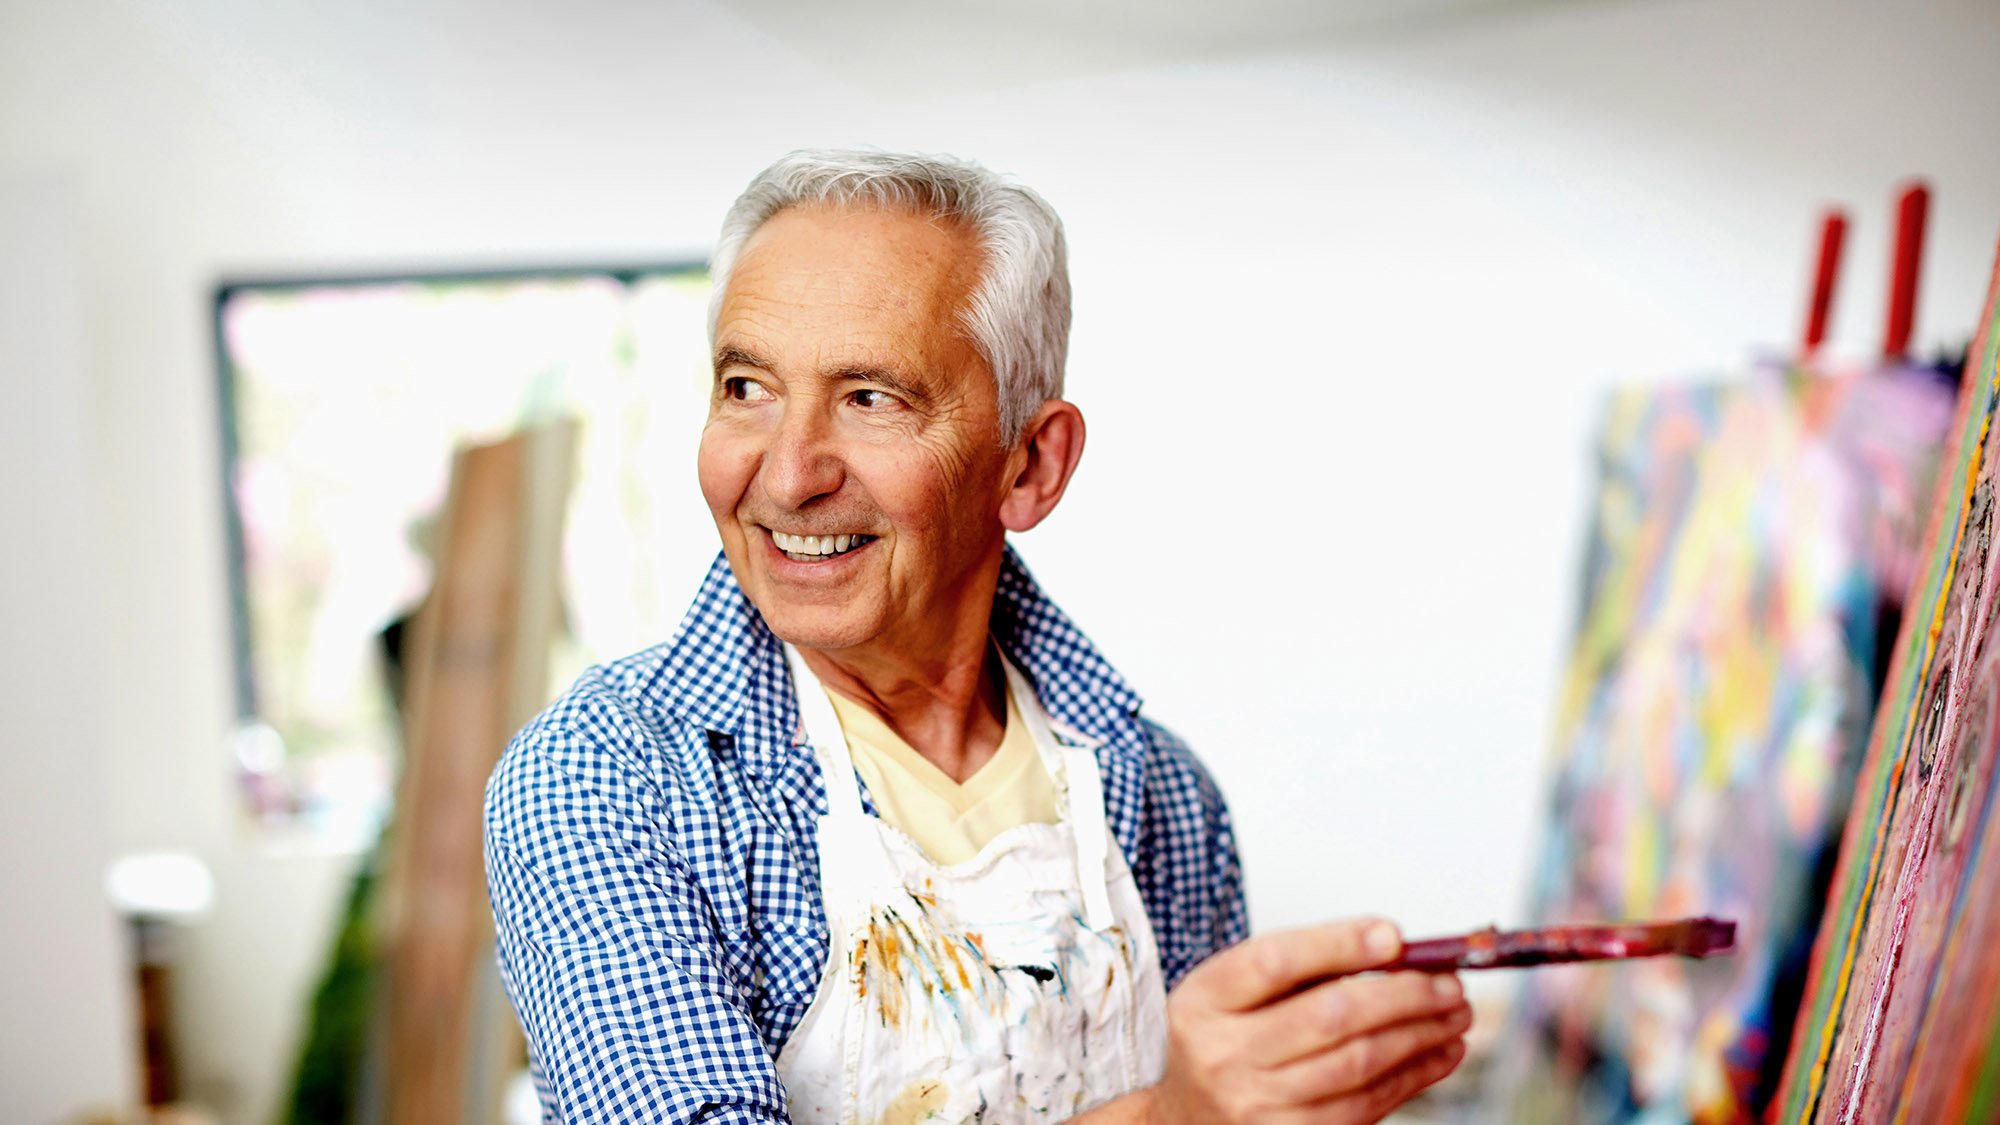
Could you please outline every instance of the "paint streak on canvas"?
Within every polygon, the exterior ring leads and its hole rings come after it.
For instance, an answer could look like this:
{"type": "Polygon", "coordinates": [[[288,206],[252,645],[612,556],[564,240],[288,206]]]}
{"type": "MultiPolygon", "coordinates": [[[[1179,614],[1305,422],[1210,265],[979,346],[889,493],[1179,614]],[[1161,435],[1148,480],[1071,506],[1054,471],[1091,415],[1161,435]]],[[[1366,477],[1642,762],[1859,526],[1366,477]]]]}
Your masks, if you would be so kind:
{"type": "Polygon", "coordinates": [[[1728,959],[1549,968],[1527,978],[1498,1072],[1511,1119],[1524,1121],[1739,1120],[1760,1112],[1773,1096],[1826,879],[1879,685],[1882,617],[1916,570],[1923,517],[1952,411],[1953,386],[1928,372],[1883,369],[1817,376],[1766,368],[1730,382],[1631,389],[1613,396],[1600,437],[1601,475],[1579,625],[1556,722],[1554,792],[1531,914],[1535,925],[1707,914],[1739,920],[1738,951],[1728,959]]]}
{"type": "Polygon", "coordinates": [[[1972,349],[1953,450],[1939,484],[1927,549],[1869,747],[1820,934],[1775,1120],[1788,1121],[1992,1122],[2000,1119],[2000,811],[1996,811],[1996,753],[2000,753],[2000,603],[1993,524],[2000,465],[1994,414],[2000,391],[1999,269],[1995,272],[1980,339],[1972,349]]]}

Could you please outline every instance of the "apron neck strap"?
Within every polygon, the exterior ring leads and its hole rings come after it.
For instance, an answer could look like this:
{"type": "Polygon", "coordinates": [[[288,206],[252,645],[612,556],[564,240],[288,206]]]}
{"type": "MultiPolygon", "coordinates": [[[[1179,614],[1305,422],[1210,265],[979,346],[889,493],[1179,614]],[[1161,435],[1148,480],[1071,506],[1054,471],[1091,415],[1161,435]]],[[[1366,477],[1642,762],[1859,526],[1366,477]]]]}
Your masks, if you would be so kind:
{"type": "Polygon", "coordinates": [[[785,648],[805,734],[813,748],[824,775],[829,816],[862,817],[864,813],[855,772],[845,736],[825,689],[794,646],[786,643],[785,648]]]}
{"type": "Polygon", "coordinates": [[[1110,837],[1098,764],[1092,747],[1068,743],[1058,739],[1034,690],[1013,662],[999,654],[1017,710],[1053,775],[1063,777],[1067,818],[1071,826],[1077,852],[1077,874],[1085,909],[1085,921],[1092,930],[1107,930],[1115,923],[1108,890],[1110,837]],[[1062,773],[1055,773],[1058,759],[1062,773]]]}

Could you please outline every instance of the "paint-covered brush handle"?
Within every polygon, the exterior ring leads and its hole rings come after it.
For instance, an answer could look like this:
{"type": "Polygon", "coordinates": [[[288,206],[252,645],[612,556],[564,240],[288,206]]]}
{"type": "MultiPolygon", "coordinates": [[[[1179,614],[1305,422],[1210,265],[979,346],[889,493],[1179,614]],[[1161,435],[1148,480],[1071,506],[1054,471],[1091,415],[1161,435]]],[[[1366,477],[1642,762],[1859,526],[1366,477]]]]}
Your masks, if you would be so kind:
{"type": "Polygon", "coordinates": [[[1731,921],[1702,917],[1667,922],[1566,926],[1505,932],[1490,928],[1465,935],[1406,942],[1402,957],[1385,969],[1445,972],[1472,969],[1524,967],[1561,963],[1674,955],[1703,958],[1733,949],[1736,924],[1731,921]]]}

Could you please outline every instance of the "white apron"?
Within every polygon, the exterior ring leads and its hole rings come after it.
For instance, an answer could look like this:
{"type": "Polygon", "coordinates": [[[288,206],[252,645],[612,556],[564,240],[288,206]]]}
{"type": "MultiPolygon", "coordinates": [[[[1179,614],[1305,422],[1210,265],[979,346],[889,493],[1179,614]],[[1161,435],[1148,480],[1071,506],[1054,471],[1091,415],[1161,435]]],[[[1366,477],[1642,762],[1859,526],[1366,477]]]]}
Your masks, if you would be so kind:
{"type": "Polygon", "coordinates": [[[1062,823],[1018,825],[996,836],[971,860],[952,866],[935,865],[906,834],[864,813],[847,743],[823,688],[795,651],[786,646],[804,723],[826,779],[828,810],[819,827],[819,859],[831,947],[819,991],[777,1060],[794,1121],[803,1125],[1056,1122],[1158,1080],[1165,1064],[1165,998],[1157,944],[1134,878],[1107,825],[1096,761],[1087,737],[1066,729],[1060,742],[1024,677],[1003,659],[1016,706],[1057,786],[1062,823]]]}

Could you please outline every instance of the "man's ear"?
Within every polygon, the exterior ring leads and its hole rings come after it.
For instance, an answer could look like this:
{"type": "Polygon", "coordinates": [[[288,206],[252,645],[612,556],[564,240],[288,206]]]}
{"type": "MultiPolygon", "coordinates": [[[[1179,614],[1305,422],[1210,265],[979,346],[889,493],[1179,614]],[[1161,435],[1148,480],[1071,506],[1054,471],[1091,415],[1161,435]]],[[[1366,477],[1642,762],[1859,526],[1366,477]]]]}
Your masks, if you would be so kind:
{"type": "Polygon", "coordinates": [[[1059,503],[1081,457],[1085,440],[1085,426],[1082,413],[1074,404],[1057,398],[1045,401],[1024,428],[1018,444],[1008,461],[1012,476],[998,512],[1003,526],[1009,531],[1024,532],[1038,525],[1059,503]]]}

